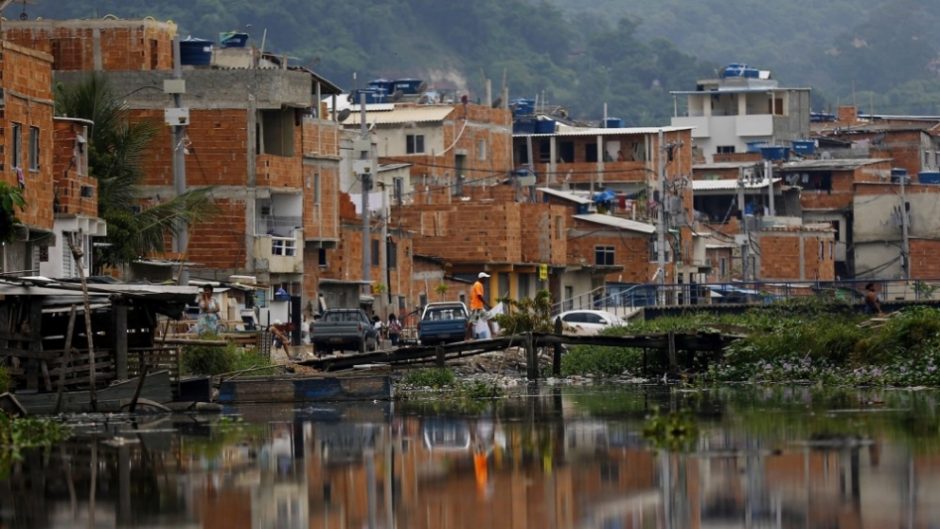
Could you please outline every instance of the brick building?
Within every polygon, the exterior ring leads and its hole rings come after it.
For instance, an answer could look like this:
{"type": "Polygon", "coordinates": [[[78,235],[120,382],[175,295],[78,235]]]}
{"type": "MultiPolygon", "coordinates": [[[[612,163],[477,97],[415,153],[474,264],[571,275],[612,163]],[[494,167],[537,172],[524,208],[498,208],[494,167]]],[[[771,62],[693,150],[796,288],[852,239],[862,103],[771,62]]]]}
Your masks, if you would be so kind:
{"type": "Polygon", "coordinates": [[[92,238],[107,236],[107,224],[98,217],[98,180],[88,172],[88,159],[87,140],[92,122],[84,119],[56,117],[54,121],[53,170],[54,191],[53,206],[54,218],[53,237],[47,247],[40,250],[39,267],[40,275],[47,277],[76,277],[79,273],[67,242],[69,238],[84,251],[83,264],[87,272],[92,266],[92,238]]]}
{"type": "Polygon", "coordinates": [[[54,220],[53,204],[54,198],[53,173],[53,130],[52,57],[48,54],[0,39],[0,180],[11,186],[21,188],[26,204],[25,209],[15,213],[23,228],[16,231],[15,241],[3,246],[0,267],[5,274],[29,275],[38,272],[40,258],[52,235],[54,220]]]}
{"type": "Polygon", "coordinates": [[[752,236],[759,251],[749,254],[753,260],[752,267],[760,280],[831,281],[835,279],[834,243],[835,243],[834,230],[829,224],[812,224],[793,226],[769,226],[758,231],[752,236]]]}

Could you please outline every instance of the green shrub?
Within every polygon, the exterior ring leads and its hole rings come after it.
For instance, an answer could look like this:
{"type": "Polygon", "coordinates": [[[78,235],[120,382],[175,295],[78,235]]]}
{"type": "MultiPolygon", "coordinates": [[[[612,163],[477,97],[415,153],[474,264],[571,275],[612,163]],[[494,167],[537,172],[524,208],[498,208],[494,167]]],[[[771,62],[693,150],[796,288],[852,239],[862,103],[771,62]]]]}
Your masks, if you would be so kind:
{"type": "Polygon", "coordinates": [[[455,381],[455,376],[452,370],[448,368],[427,368],[409,372],[405,376],[403,380],[406,384],[417,387],[424,387],[439,388],[453,385],[455,381]]]}
{"type": "Polygon", "coordinates": [[[188,346],[183,349],[181,365],[184,374],[207,375],[215,375],[233,371],[234,361],[237,351],[233,343],[223,346],[214,346],[198,345],[188,346]]]}
{"type": "Polygon", "coordinates": [[[597,346],[577,346],[562,355],[561,373],[566,376],[591,374],[605,376],[615,376],[627,371],[638,373],[642,366],[642,350],[631,348],[597,346]]]}
{"type": "Polygon", "coordinates": [[[913,307],[905,310],[900,314],[888,320],[872,337],[865,341],[865,347],[857,352],[855,360],[860,363],[883,363],[895,358],[907,358],[920,356],[935,349],[940,338],[940,313],[937,309],[926,307],[913,307]]]}

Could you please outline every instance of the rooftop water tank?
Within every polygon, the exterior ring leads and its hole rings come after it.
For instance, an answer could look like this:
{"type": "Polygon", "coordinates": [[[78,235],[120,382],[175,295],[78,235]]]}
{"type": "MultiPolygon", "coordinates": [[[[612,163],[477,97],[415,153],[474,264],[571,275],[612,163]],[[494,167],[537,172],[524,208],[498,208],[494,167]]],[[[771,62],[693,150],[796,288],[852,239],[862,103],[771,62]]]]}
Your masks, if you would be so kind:
{"type": "Polygon", "coordinates": [[[606,119],[605,128],[624,128],[624,122],[622,118],[610,117],[606,119]]]}
{"type": "Polygon", "coordinates": [[[555,126],[556,122],[553,120],[539,120],[535,122],[535,134],[555,134],[555,126]]]}
{"type": "Polygon", "coordinates": [[[196,38],[190,36],[180,42],[180,61],[182,65],[191,65],[202,66],[211,64],[213,43],[208,40],[196,38]]]}
{"type": "Polygon", "coordinates": [[[932,185],[940,184],[940,171],[932,172],[925,171],[918,173],[918,179],[919,183],[924,184],[934,184],[932,185]]]}
{"type": "Polygon", "coordinates": [[[794,152],[800,155],[811,155],[815,153],[816,144],[816,140],[792,140],[792,147],[794,152]]]}
{"type": "Polygon", "coordinates": [[[761,148],[769,145],[768,144],[767,141],[756,141],[746,142],[747,149],[746,153],[761,153],[761,148]]]}
{"type": "Polygon", "coordinates": [[[765,160],[786,160],[788,157],[789,149],[784,146],[765,146],[760,148],[760,152],[765,160]]]}
{"type": "Polygon", "coordinates": [[[404,79],[398,79],[393,82],[393,91],[399,91],[406,95],[414,95],[419,94],[423,81],[419,79],[406,78],[404,79]]]}
{"type": "Polygon", "coordinates": [[[222,48],[245,48],[249,36],[247,33],[232,31],[220,33],[219,37],[219,41],[222,48]]]}
{"type": "Polygon", "coordinates": [[[380,78],[368,82],[368,89],[375,89],[384,91],[387,94],[391,94],[394,90],[394,82],[390,80],[380,78]]]}

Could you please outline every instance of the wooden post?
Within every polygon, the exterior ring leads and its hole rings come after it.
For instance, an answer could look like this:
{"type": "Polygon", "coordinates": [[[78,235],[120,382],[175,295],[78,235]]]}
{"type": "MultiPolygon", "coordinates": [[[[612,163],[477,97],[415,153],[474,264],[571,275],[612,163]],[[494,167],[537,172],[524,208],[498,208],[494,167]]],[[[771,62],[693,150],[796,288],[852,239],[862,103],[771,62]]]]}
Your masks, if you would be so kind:
{"type": "Polygon", "coordinates": [[[124,380],[128,378],[128,307],[123,299],[116,296],[112,299],[111,307],[112,309],[112,325],[116,376],[118,380],[124,380]]]}
{"type": "Polygon", "coordinates": [[[55,409],[55,415],[61,411],[62,398],[65,385],[65,373],[70,364],[72,343],[76,317],[76,306],[72,305],[70,311],[65,338],[64,353],[60,367],[59,378],[59,384],[55,409]]]}
{"type": "MultiPolygon", "coordinates": [[[[553,357],[552,372],[553,376],[560,376],[561,372],[561,360],[563,345],[559,342],[553,345],[553,357]]],[[[562,322],[560,318],[555,319],[554,334],[560,337],[562,334],[562,322]]]]}
{"type": "Polygon", "coordinates": [[[89,368],[89,390],[90,404],[92,411],[97,411],[96,383],[95,356],[93,338],[93,332],[91,320],[92,315],[86,279],[82,262],[83,250],[76,246],[71,236],[65,237],[76,265],[79,275],[83,297],[85,329],[88,348],[89,368]]]}
{"type": "Polygon", "coordinates": [[[40,361],[38,357],[42,350],[42,298],[38,297],[30,297],[28,308],[28,346],[29,356],[26,362],[25,368],[27,380],[27,388],[32,389],[39,389],[40,361]]]}
{"type": "Polygon", "coordinates": [[[675,331],[669,331],[667,335],[668,359],[669,372],[677,372],[678,369],[676,353],[676,348],[675,331]]]}
{"type": "Polygon", "coordinates": [[[445,367],[445,355],[444,350],[441,344],[435,346],[436,362],[437,367],[441,368],[445,367]]]}
{"type": "Polygon", "coordinates": [[[527,380],[537,380],[539,376],[539,370],[537,354],[534,345],[533,337],[531,332],[525,333],[524,344],[526,353],[527,369],[527,380]]]}

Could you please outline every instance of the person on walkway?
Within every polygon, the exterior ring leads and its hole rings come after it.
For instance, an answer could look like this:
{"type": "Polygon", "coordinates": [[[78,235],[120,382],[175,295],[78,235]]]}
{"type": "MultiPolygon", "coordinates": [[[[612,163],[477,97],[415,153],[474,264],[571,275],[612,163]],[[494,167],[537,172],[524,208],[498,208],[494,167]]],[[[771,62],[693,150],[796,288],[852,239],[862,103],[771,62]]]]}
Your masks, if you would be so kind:
{"type": "Polygon", "coordinates": [[[199,312],[196,329],[198,335],[213,335],[218,334],[220,319],[219,315],[220,309],[219,303],[213,296],[213,289],[212,285],[204,285],[202,291],[199,295],[197,301],[199,312]]]}
{"type": "Polygon", "coordinates": [[[470,340],[473,336],[476,323],[482,319],[486,319],[486,311],[490,308],[485,299],[485,290],[482,280],[490,277],[490,275],[484,272],[479,272],[477,281],[472,284],[470,296],[470,315],[467,332],[466,339],[470,340]]]}
{"type": "Polygon", "coordinates": [[[875,314],[880,316],[884,314],[881,308],[877,293],[873,282],[869,282],[865,287],[865,294],[864,298],[865,304],[865,309],[867,314],[875,314]]]}
{"type": "Polygon", "coordinates": [[[392,346],[397,346],[399,342],[402,329],[402,327],[395,314],[391,313],[388,317],[387,332],[392,346]]]}

